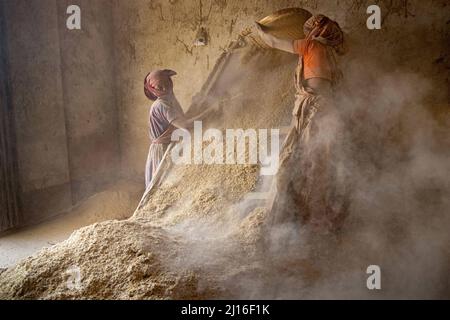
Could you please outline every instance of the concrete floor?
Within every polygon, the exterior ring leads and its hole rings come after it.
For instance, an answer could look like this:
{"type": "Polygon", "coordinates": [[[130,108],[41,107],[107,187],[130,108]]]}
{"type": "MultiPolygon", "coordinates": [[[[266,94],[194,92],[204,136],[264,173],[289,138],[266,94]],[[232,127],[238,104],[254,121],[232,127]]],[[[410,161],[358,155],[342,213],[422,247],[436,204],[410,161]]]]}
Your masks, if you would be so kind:
{"type": "Polygon", "coordinates": [[[122,181],[107,190],[95,195],[84,201],[75,207],[68,213],[59,216],[53,219],[34,226],[24,228],[12,233],[0,237],[0,270],[11,267],[23,259],[33,255],[43,248],[54,245],[69,238],[73,231],[96,222],[115,219],[125,219],[131,216],[138,204],[143,192],[141,184],[134,182],[126,181],[122,181]]]}

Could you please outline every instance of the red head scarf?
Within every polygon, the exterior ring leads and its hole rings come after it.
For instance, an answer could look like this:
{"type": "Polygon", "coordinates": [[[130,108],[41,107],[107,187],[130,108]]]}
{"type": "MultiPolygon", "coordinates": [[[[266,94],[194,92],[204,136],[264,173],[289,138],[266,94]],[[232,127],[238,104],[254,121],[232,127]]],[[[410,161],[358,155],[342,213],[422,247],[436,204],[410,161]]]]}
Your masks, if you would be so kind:
{"type": "Polygon", "coordinates": [[[161,97],[167,96],[173,94],[173,83],[171,77],[177,74],[174,70],[165,69],[163,70],[157,70],[153,71],[146,76],[144,82],[144,93],[149,99],[153,101],[161,97]]]}
{"type": "Polygon", "coordinates": [[[344,35],[338,23],[321,14],[313,16],[306,21],[304,25],[304,32],[308,39],[316,38],[321,42],[329,46],[334,48],[338,54],[342,54],[346,51],[343,46],[344,40],[344,35]]]}

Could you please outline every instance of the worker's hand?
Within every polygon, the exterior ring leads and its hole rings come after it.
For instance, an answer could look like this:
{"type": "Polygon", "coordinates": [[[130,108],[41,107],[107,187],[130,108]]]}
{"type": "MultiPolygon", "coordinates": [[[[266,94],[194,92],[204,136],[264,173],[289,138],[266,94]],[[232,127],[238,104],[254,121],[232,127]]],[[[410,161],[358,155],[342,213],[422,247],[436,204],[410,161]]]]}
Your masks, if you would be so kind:
{"type": "Polygon", "coordinates": [[[254,21],[256,22],[254,24],[256,29],[259,34],[265,34],[265,30],[264,30],[262,25],[258,22],[254,21]]]}

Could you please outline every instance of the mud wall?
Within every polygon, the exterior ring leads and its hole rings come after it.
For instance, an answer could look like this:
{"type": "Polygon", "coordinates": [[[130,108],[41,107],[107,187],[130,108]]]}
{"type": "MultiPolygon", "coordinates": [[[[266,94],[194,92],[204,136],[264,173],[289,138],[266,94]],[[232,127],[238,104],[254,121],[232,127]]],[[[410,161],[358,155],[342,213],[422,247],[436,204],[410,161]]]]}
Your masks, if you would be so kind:
{"type": "Polygon", "coordinates": [[[156,68],[171,68],[178,72],[175,82],[175,91],[182,105],[186,109],[214,66],[215,61],[230,41],[244,28],[277,9],[298,6],[303,7],[314,13],[323,13],[337,20],[346,32],[349,51],[340,64],[354,73],[367,74],[367,86],[380,75],[413,72],[430,83],[429,107],[438,114],[447,111],[448,95],[449,41],[448,24],[449,6],[445,0],[438,0],[427,3],[416,0],[377,1],[382,10],[383,21],[382,30],[371,31],[366,28],[366,10],[373,0],[303,0],[257,0],[253,1],[221,0],[135,0],[131,1],[111,0],[80,0],[73,2],[82,8],[82,30],[69,31],[65,27],[67,6],[72,3],[65,0],[5,0],[4,4],[7,30],[8,55],[11,75],[12,100],[15,110],[22,201],[25,222],[61,211],[85,196],[93,193],[121,173],[125,176],[143,180],[143,170],[149,143],[147,136],[147,114],[150,103],[143,94],[142,83],[147,72],[156,68]],[[208,34],[208,44],[199,48],[192,45],[199,27],[204,27],[208,34]]]}
{"type": "Polygon", "coordinates": [[[294,1],[284,0],[271,1],[267,0],[245,1],[228,0],[156,1],[143,0],[127,1],[114,0],[113,5],[114,27],[116,54],[116,85],[119,114],[122,169],[125,175],[142,177],[149,142],[146,131],[149,102],[142,93],[143,78],[149,70],[156,68],[171,68],[178,72],[175,81],[175,91],[184,109],[190,104],[192,96],[199,90],[224,47],[246,26],[278,9],[297,6],[305,8],[314,13],[323,13],[337,20],[346,32],[349,51],[342,62],[343,68],[353,68],[353,72],[367,73],[367,83],[386,73],[412,72],[432,81],[433,92],[430,96],[430,107],[440,112],[448,108],[441,103],[448,100],[448,70],[449,62],[447,20],[449,7],[446,1],[434,1],[430,3],[421,1],[376,1],[381,6],[383,21],[382,29],[373,31],[366,28],[367,9],[374,1],[356,0],[339,1],[317,0],[294,1]],[[198,47],[192,46],[199,26],[205,27],[209,35],[208,46],[198,47]],[[370,62],[372,68],[367,68],[364,62],[370,62]],[[358,60],[363,63],[354,63],[358,60]]]}
{"type": "Polygon", "coordinates": [[[23,223],[28,224],[61,212],[113,179],[117,172],[118,152],[117,116],[113,83],[114,72],[111,10],[109,1],[76,1],[82,8],[82,30],[70,30],[66,29],[66,10],[71,1],[37,0],[6,0],[4,5],[7,29],[8,57],[11,81],[12,101],[15,111],[23,219],[23,223]]]}

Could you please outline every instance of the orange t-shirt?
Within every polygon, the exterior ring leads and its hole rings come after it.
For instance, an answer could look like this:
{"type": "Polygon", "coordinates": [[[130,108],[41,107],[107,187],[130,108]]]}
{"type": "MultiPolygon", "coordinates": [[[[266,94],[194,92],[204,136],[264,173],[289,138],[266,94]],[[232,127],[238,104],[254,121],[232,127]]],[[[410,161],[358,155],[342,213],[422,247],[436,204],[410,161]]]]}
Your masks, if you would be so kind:
{"type": "Polygon", "coordinates": [[[305,80],[312,78],[323,78],[332,81],[332,69],[331,65],[327,51],[326,45],[314,40],[309,41],[303,40],[294,40],[294,52],[298,54],[303,57],[303,76],[305,80]]]}

